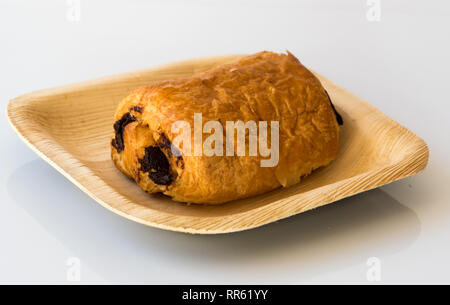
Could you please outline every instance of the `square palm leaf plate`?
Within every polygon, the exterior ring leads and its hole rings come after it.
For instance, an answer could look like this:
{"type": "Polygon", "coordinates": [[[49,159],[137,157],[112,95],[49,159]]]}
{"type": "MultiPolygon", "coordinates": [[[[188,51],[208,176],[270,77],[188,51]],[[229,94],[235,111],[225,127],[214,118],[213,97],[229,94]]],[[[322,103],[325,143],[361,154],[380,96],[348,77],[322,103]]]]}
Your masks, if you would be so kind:
{"type": "Polygon", "coordinates": [[[189,205],[176,202],[162,195],[149,195],[117,170],[110,158],[110,139],[112,135],[113,115],[120,100],[134,88],[162,80],[188,76],[237,59],[242,55],[231,55],[190,60],[56,88],[43,90],[24,95],[11,100],[7,108],[7,116],[16,133],[41,157],[96,201],[108,209],[124,217],[143,224],[169,230],[193,233],[225,233],[253,228],[279,220],[391,182],[417,173],[426,167],[429,151],[423,140],[356,96],[323,77],[317,75],[346,123],[341,129],[339,157],[328,166],[317,170],[294,186],[277,190],[258,196],[231,202],[218,206],[189,205]]]}

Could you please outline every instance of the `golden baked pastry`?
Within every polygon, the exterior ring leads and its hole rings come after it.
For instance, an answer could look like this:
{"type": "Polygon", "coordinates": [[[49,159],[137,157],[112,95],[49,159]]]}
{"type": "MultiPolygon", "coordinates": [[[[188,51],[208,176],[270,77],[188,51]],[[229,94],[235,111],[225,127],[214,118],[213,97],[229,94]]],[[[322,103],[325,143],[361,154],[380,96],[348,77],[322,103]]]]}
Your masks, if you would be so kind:
{"type": "Polygon", "coordinates": [[[119,105],[115,114],[114,135],[111,144],[112,159],[121,172],[133,179],[147,193],[162,193],[171,197],[176,201],[211,204],[217,204],[266,192],[282,186],[286,187],[299,182],[302,177],[311,173],[315,169],[328,164],[338,155],[339,139],[339,124],[343,121],[337,113],[320,81],[290,53],[282,54],[265,51],[241,58],[233,63],[222,65],[187,78],[164,81],[133,90],[119,105]],[[267,150],[263,156],[260,145],[257,155],[250,148],[250,138],[256,135],[250,128],[244,130],[245,148],[239,152],[238,136],[229,139],[225,133],[226,122],[267,122],[268,130],[266,143],[262,143],[264,138],[256,137],[258,145],[265,144],[267,148],[278,147],[276,159],[272,166],[263,165],[263,160],[268,160],[267,150]],[[223,151],[223,155],[207,153],[198,154],[194,149],[201,147],[192,130],[196,130],[194,117],[201,115],[200,133],[204,139],[219,128],[204,130],[206,122],[216,121],[223,125],[223,136],[216,137],[217,141],[209,147],[223,151]],[[175,144],[179,129],[174,128],[174,122],[186,122],[191,128],[188,138],[191,145],[184,141],[175,144]],[[278,134],[278,145],[272,136],[278,134]]]}

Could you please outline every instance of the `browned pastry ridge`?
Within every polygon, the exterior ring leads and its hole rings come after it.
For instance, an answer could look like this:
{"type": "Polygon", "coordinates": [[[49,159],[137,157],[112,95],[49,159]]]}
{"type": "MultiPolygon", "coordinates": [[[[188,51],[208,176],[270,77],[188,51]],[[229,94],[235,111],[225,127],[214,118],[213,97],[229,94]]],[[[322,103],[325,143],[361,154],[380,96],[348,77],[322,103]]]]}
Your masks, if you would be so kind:
{"type": "MultiPolygon", "coordinates": [[[[342,120],[335,110],[328,95],[318,79],[291,54],[281,54],[265,51],[241,58],[233,63],[222,65],[187,78],[164,81],[133,90],[119,105],[115,114],[115,135],[111,142],[112,159],[121,172],[133,179],[147,193],[162,193],[182,202],[217,204],[266,192],[282,186],[286,187],[299,182],[302,177],[309,174],[316,168],[327,165],[337,156],[339,147],[339,124],[342,120]],[[172,134],[172,123],[184,120],[194,127],[194,113],[201,113],[203,123],[213,120],[223,123],[227,121],[256,121],[279,121],[279,163],[273,167],[261,167],[260,161],[269,158],[261,156],[236,156],[213,156],[186,154],[177,155],[170,149],[176,134],[172,134]]],[[[193,131],[190,143],[194,143],[193,131]]],[[[204,139],[209,134],[202,134],[204,139]]],[[[270,148],[270,136],[268,142],[270,148]]]]}

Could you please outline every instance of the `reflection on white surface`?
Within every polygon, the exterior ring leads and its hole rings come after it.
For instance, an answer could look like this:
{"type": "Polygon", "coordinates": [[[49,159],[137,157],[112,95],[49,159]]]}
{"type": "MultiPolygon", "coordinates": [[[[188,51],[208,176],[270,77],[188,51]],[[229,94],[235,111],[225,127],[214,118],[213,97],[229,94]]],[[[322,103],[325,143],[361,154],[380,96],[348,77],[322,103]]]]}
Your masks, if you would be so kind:
{"type": "Polygon", "coordinates": [[[381,1],[382,16],[380,22],[369,22],[366,17],[368,8],[366,1],[344,0],[265,0],[231,1],[175,0],[81,1],[81,21],[67,21],[67,2],[57,0],[30,1],[22,0],[1,0],[0,5],[0,35],[3,43],[0,49],[0,106],[4,110],[9,99],[27,92],[194,57],[257,52],[264,49],[276,51],[290,50],[306,65],[362,98],[424,139],[430,147],[430,163],[423,173],[320,209],[251,231],[223,236],[192,236],[162,231],[138,225],[113,214],[100,206],[42,161],[29,162],[38,158],[12,131],[4,115],[0,117],[0,136],[2,140],[0,175],[0,283],[67,283],[67,260],[73,256],[81,261],[81,282],[204,283],[366,283],[367,259],[373,256],[381,258],[382,283],[449,283],[450,225],[450,142],[447,134],[450,129],[448,94],[450,2],[410,0],[381,1]]]}
{"type": "Polygon", "coordinates": [[[12,174],[6,186],[11,198],[86,265],[99,274],[108,282],[121,283],[181,283],[185,281],[192,283],[255,283],[254,277],[258,278],[257,283],[269,283],[275,279],[285,282],[300,282],[337,268],[343,268],[375,255],[386,256],[408,247],[419,235],[421,226],[417,214],[380,190],[374,190],[342,200],[336,203],[253,230],[225,235],[192,235],[164,231],[144,226],[127,220],[108,211],[96,203],[43,161],[37,160],[24,165],[12,174]]]}

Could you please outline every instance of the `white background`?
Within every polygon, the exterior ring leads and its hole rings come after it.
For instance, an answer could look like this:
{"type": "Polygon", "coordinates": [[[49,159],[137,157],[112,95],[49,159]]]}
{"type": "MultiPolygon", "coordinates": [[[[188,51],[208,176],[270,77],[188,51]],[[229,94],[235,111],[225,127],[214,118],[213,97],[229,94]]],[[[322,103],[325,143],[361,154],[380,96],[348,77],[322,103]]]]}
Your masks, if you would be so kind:
{"type": "Polygon", "coordinates": [[[381,22],[369,22],[366,17],[369,8],[365,0],[255,1],[117,1],[81,0],[81,20],[73,23],[67,19],[68,7],[66,1],[1,0],[0,6],[0,102],[3,110],[11,98],[31,91],[199,56],[257,52],[261,50],[283,51],[287,48],[305,64],[361,97],[423,138],[431,148],[428,168],[420,174],[310,212],[246,232],[215,236],[194,236],[146,227],[122,218],[101,207],[33,153],[14,133],[3,116],[0,120],[0,283],[68,283],[66,261],[70,256],[81,260],[81,283],[275,284],[280,283],[367,283],[367,258],[375,256],[381,260],[381,283],[450,283],[450,166],[449,107],[450,1],[381,0],[381,22]]]}

